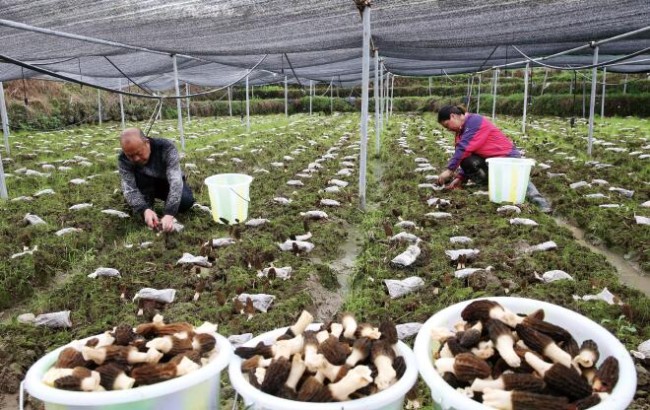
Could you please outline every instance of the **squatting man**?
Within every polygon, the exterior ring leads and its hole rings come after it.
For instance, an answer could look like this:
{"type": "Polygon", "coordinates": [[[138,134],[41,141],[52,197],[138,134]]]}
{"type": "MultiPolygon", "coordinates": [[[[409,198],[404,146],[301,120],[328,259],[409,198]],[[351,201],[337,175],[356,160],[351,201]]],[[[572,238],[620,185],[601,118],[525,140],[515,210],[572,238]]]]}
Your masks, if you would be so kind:
{"type": "Polygon", "coordinates": [[[140,128],[127,128],[120,134],[120,143],[122,151],[118,157],[118,165],[124,197],[135,213],[142,216],[146,225],[152,229],[159,229],[165,232],[172,232],[175,217],[177,213],[183,212],[190,208],[195,202],[192,191],[187,184],[181,171],[178,152],[173,143],[166,139],[146,137],[140,128]],[[164,201],[164,215],[160,219],[153,209],[155,199],[160,199],[164,201]]]}

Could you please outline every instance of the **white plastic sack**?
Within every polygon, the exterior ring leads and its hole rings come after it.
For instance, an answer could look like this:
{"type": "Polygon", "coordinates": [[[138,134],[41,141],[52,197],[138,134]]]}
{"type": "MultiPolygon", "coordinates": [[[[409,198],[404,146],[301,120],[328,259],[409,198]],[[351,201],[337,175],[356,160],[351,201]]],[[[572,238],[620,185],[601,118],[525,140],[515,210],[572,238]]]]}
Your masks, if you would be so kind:
{"type": "Polygon", "coordinates": [[[249,297],[250,297],[253,303],[254,308],[259,311],[266,313],[273,303],[275,299],[275,296],[266,294],[251,294],[243,293],[236,297],[240,300],[244,305],[249,297]]]}
{"type": "Polygon", "coordinates": [[[328,219],[328,215],[326,212],[317,210],[309,210],[311,211],[304,212],[300,212],[300,216],[311,219],[328,219]]]}
{"type": "Polygon", "coordinates": [[[79,203],[81,204],[76,204],[70,207],[69,206],[69,210],[79,210],[91,207],[94,205],[91,203],[79,203]]]}
{"type": "Polygon", "coordinates": [[[426,213],[425,216],[430,217],[436,219],[444,219],[451,218],[452,216],[452,214],[447,212],[429,212],[431,213],[426,213]]]}
{"type": "Polygon", "coordinates": [[[290,186],[304,186],[304,183],[302,181],[298,180],[288,180],[286,184],[290,186]]]}
{"type": "Polygon", "coordinates": [[[175,298],[176,289],[163,289],[159,290],[151,288],[141,288],[135,295],[133,299],[134,303],[139,298],[145,299],[149,299],[165,303],[172,303],[175,298]]]}
{"type": "Polygon", "coordinates": [[[345,187],[349,184],[348,182],[337,179],[332,179],[328,181],[328,185],[334,185],[340,187],[345,187]]]}
{"type": "Polygon", "coordinates": [[[463,255],[469,260],[476,258],[479,255],[480,251],[479,249],[460,249],[456,250],[446,250],[445,253],[452,261],[456,261],[462,255],[463,255]]]}
{"type": "Polygon", "coordinates": [[[416,226],[415,222],[406,220],[404,220],[395,224],[395,226],[404,229],[414,229],[416,226]]]}
{"type": "Polygon", "coordinates": [[[198,209],[203,212],[206,213],[210,214],[211,212],[211,211],[210,207],[202,205],[198,203],[194,203],[192,206],[192,208],[194,208],[198,209]]]}
{"type": "Polygon", "coordinates": [[[570,188],[575,190],[576,189],[591,187],[591,185],[585,181],[584,180],[582,181],[576,182],[569,185],[570,188]]]}
{"type": "Polygon", "coordinates": [[[465,236],[453,236],[455,237],[450,237],[450,243],[455,244],[467,244],[472,242],[474,240],[470,238],[465,236]]]}
{"type": "Polygon", "coordinates": [[[54,190],[47,188],[49,189],[44,189],[37,192],[33,194],[33,196],[38,197],[45,195],[51,195],[55,194],[54,190]]]}
{"type": "Polygon", "coordinates": [[[251,227],[258,227],[270,222],[270,220],[262,218],[257,218],[253,219],[248,220],[250,221],[245,222],[245,225],[251,227]]]}
{"type": "Polygon", "coordinates": [[[389,239],[390,242],[409,242],[414,244],[418,242],[420,238],[413,234],[408,232],[400,232],[389,239]]]}
{"type": "Polygon", "coordinates": [[[421,253],[421,249],[416,245],[410,245],[407,250],[400,254],[395,257],[391,262],[393,264],[398,267],[407,267],[414,263],[417,258],[421,253]]]}
{"type": "Polygon", "coordinates": [[[509,213],[514,212],[512,213],[520,214],[522,210],[518,207],[514,205],[505,205],[498,208],[497,209],[497,213],[509,213]]]}
{"type": "Polygon", "coordinates": [[[417,334],[420,330],[423,325],[422,323],[414,322],[408,322],[410,323],[398,324],[396,326],[397,333],[399,341],[417,334]]]}
{"type": "Polygon", "coordinates": [[[479,271],[483,271],[486,269],[480,268],[466,268],[458,270],[457,269],[454,273],[455,277],[460,279],[468,277],[479,271]]]}
{"type": "Polygon", "coordinates": [[[632,198],[634,194],[634,191],[632,190],[628,190],[621,188],[616,187],[612,187],[608,189],[610,190],[609,191],[615,192],[619,194],[628,198],[632,198]]]}
{"type": "Polygon", "coordinates": [[[68,328],[72,327],[72,323],[70,319],[70,310],[64,311],[41,314],[35,317],[34,324],[37,326],[44,326],[52,328],[68,328]]]}
{"type": "Polygon", "coordinates": [[[40,217],[34,214],[27,213],[24,218],[23,220],[27,222],[31,225],[47,224],[46,223],[46,222],[40,218],[40,217]]]}
{"type": "Polygon", "coordinates": [[[105,214],[110,215],[116,216],[120,218],[129,218],[130,216],[126,213],[124,212],[111,209],[108,209],[100,211],[105,214]]]}
{"type": "Polygon", "coordinates": [[[291,203],[292,201],[293,200],[283,197],[277,197],[273,198],[274,203],[275,202],[283,205],[287,205],[291,203]]]}
{"type": "Polygon", "coordinates": [[[619,204],[602,204],[598,206],[601,208],[607,208],[611,209],[615,208],[619,208],[623,205],[619,204]]]}
{"type": "Polygon", "coordinates": [[[36,245],[33,247],[34,248],[30,250],[27,246],[23,247],[23,252],[21,252],[11,255],[10,259],[11,258],[12,259],[20,257],[27,255],[32,255],[34,251],[38,250],[38,245],[36,245]]]}
{"type": "Polygon", "coordinates": [[[189,253],[183,253],[182,257],[177,261],[177,264],[192,264],[205,267],[210,267],[213,265],[207,260],[207,256],[195,256],[189,253]]]}
{"type": "Polygon", "coordinates": [[[552,270],[546,272],[540,276],[535,272],[535,278],[541,281],[547,283],[553,282],[559,280],[574,280],[572,276],[565,272],[561,270],[552,270]]]}
{"type": "Polygon", "coordinates": [[[635,216],[635,220],[637,224],[642,225],[650,225],[650,218],[642,216],[636,215],[635,216]]]}
{"type": "Polygon", "coordinates": [[[332,199],[321,199],[320,201],[320,205],[325,206],[330,206],[337,207],[341,205],[340,202],[337,201],[332,199]]]}
{"type": "Polygon", "coordinates": [[[388,279],[384,280],[385,285],[386,285],[391,299],[395,299],[417,290],[424,287],[425,283],[423,279],[417,276],[413,276],[402,280],[396,280],[388,279]]]}
{"type": "Polygon", "coordinates": [[[538,226],[537,222],[533,220],[526,218],[514,218],[510,219],[510,224],[513,225],[521,225],[534,226],[538,226]]]}
{"type": "Polygon", "coordinates": [[[588,194],[584,195],[585,198],[594,199],[602,199],[607,198],[609,197],[601,193],[595,193],[593,194],[588,194]]]}
{"type": "Polygon", "coordinates": [[[269,272],[272,268],[275,269],[276,275],[276,277],[281,279],[286,280],[290,278],[293,270],[291,266],[288,266],[284,267],[269,267],[265,268],[261,271],[258,271],[257,277],[267,277],[269,273],[269,272]]]}
{"type": "Polygon", "coordinates": [[[120,272],[116,269],[112,268],[98,267],[94,272],[87,275],[87,277],[92,278],[96,278],[99,276],[112,277],[120,277],[120,272]]]}
{"type": "Polygon", "coordinates": [[[234,335],[229,335],[228,340],[232,345],[235,348],[240,346],[247,342],[253,338],[253,334],[251,333],[244,333],[246,334],[234,335]]]}
{"type": "Polygon", "coordinates": [[[313,243],[305,241],[287,239],[284,243],[278,243],[279,248],[283,251],[292,251],[294,243],[297,247],[299,251],[307,252],[308,253],[313,250],[315,246],[313,243]]]}
{"type": "Polygon", "coordinates": [[[82,229],[71,227],[67,227],[69,228],[64,228],[59,230],[56,232],[55,233],[56,236],[61,236],[76,232],[82,232],[82,229]]]}

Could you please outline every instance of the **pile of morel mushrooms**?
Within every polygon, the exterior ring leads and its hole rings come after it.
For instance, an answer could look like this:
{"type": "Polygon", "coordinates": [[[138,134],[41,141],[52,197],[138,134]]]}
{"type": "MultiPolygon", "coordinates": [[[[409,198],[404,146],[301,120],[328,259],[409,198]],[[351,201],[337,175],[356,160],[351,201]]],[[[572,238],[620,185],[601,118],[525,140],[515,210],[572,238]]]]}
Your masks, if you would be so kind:
{"type": "Polygon", "coordinates": [[[266,345],[262,342],[253,347],[240,347],[235,350],[236,354],[244,359],[241,368],[253,386],[266,393],[287,399],[308,402],[331,402],[358,399],[388,388],[403,376],[406,370],[406,364],[404,358],[400,356],[396,346],[398,340],[395,325],[388,321],[382,322],[378,328],[366,323],[358,323],[351,314],[342,315],[341,323],[331,323],[320,326],[317,330],[306,330],[314,318],[304,310],[297,322],[272,344],[266,345]]]}
{"type": "Polygon", "coordinates": [[[214,359],[218,354],[215,335],[217,326],[208,322],[198,327],[185,322],[165,324],[162,316],[156,315],[151,323],[139,324],[135,329],[124,323],[99,336],[89,339],[85,344],[74,343],[62,350],[55,364],[43,377],[43,383],[56,388],[75,391],[90,391],[123,390],[164,381],[196,371],[214,359]]]}
{"type": "Polygon", "coordinates": [[[445,328],[434,328],[432,334],[435,343],[433,358],[435,368],[445,381],[459,392],[492,408],[501,409],[533,408],[538,409],[586,409],[599,403],[615,388],[619,375],[618,359],[609,356],[597,367],[599,356],[598,345],[592,340],[585,340],[580,347],[567,330],[544,320],[544,311],[540,309],[526,316],[519,316],[496,302],[488,300],[479,300],[469,304],[461,313],[463,321],[457,324],[455,333],[445,328]]]}

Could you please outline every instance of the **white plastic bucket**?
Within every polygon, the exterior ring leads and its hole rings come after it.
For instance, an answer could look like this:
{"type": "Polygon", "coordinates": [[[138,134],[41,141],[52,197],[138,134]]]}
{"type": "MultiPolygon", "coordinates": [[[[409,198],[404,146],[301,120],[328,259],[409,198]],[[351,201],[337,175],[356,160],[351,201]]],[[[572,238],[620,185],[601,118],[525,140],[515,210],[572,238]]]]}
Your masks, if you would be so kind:
{"type": "MultiPolygon", "coordinates": [[[[280,398],[263,392],[252,386],[246,379],[241,371],[242,359],[234,354],[229,367],[229,376],[231,384],[244,400],[246,409],[255,410],[367,410],[402,410],[405,396],[417,381],[417,364],[414,353],[407,345],[400,341],[397,346],[400,355],[404,357],[406,364],[406,372],[399,381],[387,389],[364,398],[342,402],[322,403],[308,403],[280,398]]],[[[261,341],[267,344],[273,343],[277,338],[285,333],[286,327],[265,333],[247,342],[244,346],[254,346],[261,341]]],[[[317,330],[321,325],[312,323],[307,329],[317,330]]]]}
{"type": "Polygon", "coordinates": [[[533,159],[517,158],[498,157],[485,159],[488,164],[489,196],[490,201],[497,203],[507,202],[515,204],[519,204],[524,202],[525,196],[529,181],[531,168],[535,163],[533,159]]]}
{"type": "MultiPolygon", "coordinates": [[[[488,298],[517,313],[527,314],[539,309],[543,309],[545,314],[545,320],[567,329],[580,345],[585,339],[592,339],[597,343],[600,353],[599,365],[609,356],[614,356],[619,362],[619,380],[611,394],[596,406],[590,408],[590,410],[625,410],[633,399],[636,389],[637,378],[634,364],[626,348],[608,331],[591,320],[571,310],[545,302],[531,299],[511,297],[493,297],[488,298]]],[[[414,347],[415,354],[418,359],[420,374],[430,388],[435,410],[486,410],[490,408],[462,395],[446,383],[434,368],[432,360],[431,332],[433,327],[441,327],[452,329],[454,324],[461,320],[461,311],[474,300],[468,300],[451,306],[438,312],[426,321],[417,335],[414,347]]]]}
{"type": "Polygon", "coordinates": [[[232,355],[232,347],[227,339],[218,334],[213,334],[217,340],[218,355],[208,364],[196,371],[177,378],[151,385],[138,387],[127,390],[96,392],[80,392],[61,390],[47,385],[42,382],[43,375],[53,366],[57,359],[59,354],[66,346],[61,347],[49,353],[37,361],[28,371],[25,380],[25,387],[29,394],[45,403],[45,410],[174,410],[183,409],[204,410],[219,409],[220,385],[220,373],[228,365],[232,355]]]}
{"type": "Polygon", "coordinates": [[[248,218],[248,206],[250,199],[249,190],[253,177],[243,174],[216,174],[205,179],[205,183],[208,187],[210,201],[213,219],[217,222],[223,223],[220,218],[226,219],[233,225],[236,221],[243,222],[248,218]]]}

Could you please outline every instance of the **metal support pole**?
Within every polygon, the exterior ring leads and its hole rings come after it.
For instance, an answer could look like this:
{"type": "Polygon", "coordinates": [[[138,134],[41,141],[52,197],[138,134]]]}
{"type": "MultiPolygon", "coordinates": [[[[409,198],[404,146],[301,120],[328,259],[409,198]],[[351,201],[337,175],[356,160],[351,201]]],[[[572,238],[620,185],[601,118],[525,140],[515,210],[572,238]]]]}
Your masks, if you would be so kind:
{"type": "MultiPolygon", "coordinates": [[[[123,95],[119,93],[119,100],[121,119],[121,127],[123,131],[125,128],[125,116],[124,112],[123,95]]],[[[118,86],[121,91],[122,86],[121,88],[122,81],[123,80],[119,79],[119,84],[118,86]]]]}
{"type": "Polygon", "coordinates": [[[585,119],[586,117],[586,83],[584,78],[583,76],[582,85],[582,118],[585,119]]]}
{"type": "Polygon", "coordinates": [[[428,80],[428,94],[430,98],[432,92],[432,90],[431,92],[432,86],[432,77],[429,77],[428,80]]]}
{"type": "Polygon", "coordinates": [[[250,98],[253,99],[254,99],[254,85],[250,85],[250,98]]]}
{"type": "Polygon", "coordinates": [[[232,117],[232,88],[230,85],[227,89],[228,99],[229,112],[229,116],[232,117]]]}
{"type": "Polygon", "coordinates": [[[187,83],[185,83],[186,92],[187,120],[188,124],[191,123],[190,108],[190,99],[189,97],[190,93],[189,84],[187,83]]]}
{"type": "Polygon", "coordinates": [[[385,91],[384,104],[383,115],[384,113],[384,120],[387,125],[388,123],[388,114],[390,94],[390,79],[392,75],[390,72],[387,72],[386,79],[385,91]]]}
{"type": "Polygon", "coordinates": [[[249,77],[247,73],[246,78],[246,83],[245,81],[246,89],[246,114],[247,128],[247,132],[250,132],[250,110],[249,89],[249,77]]]}
{"type": "Polygon", "coordinates": [[[3,133],[4,137],[4,142],[5,148],[7,155],[10,155],[10,150],[9,139],[8,141],[10,131],[9,128],[9,123],[6,105],[5,101],[3,84],[4,83],[0,82],[0,115],[2,126],[3,133]]]}
{"type": "Polygon", "coordinates": [[[524,76],[524,97],[523,106],[522,129],[522,133],[525,134],[526,132],[526,119],[527,115],[528,97],[528,91],[529,69],[529,63],[526,63],[525,71],[524,76]]]}
{"type": "Polygon", "coordinates": [[[332,77],[330,84],[330,112],[332,116],[333,114],[333,101],[334,103],[333,96],[333,85],[334,77],[332,77]]]}
{"type": "Polygon", "coordinates": [[[391,77],[391,88],[390,99],[390,103],[389,108],[390,106],[389,115],[390,116],[392,116],[394,99],[394,85],[395,77],[393,74],[391,77]]]}
{"type": "Polygon", "coordinates": [[[312,113],[312,107],[313,89],[313,82],[314,81],[310,80],[309,87],[309,114],[311,117],[312,113]]]}
{"type": "Polygon", "coordinates": [[[383,129],[383,112],[384,90],[384,68],[380,63],[379,82],[379,109],[380,113],[379,120],[380,128],[383,129]]]}
{"type": "Polygon", "coordinates": [[[605,106],[606,86],[606,76],[607,74],[606,67],[603,67],[603,78],[602,82],[601,103],[601,111],[600,115],[603,119],[605,115],[605,106]]]}
{"type": "Polygon", "coordinates": [[[162,120],[162,106],[164,102],[164,100],[159,100],[161,101],[159,106],[158,107],[157,120],[162,120]]]}
{"type": "MultiPolygon", "coordinates": [[[[182,114],[181,99],[177,98],[176,101],[177,105],[177,109],[178,129],[180,137],[181,145],[181,150],[184,151],[185,149],[185,145],[183,125],[182,114]]],[[[179,83],[178,76],[177,61],[176,54],[172,56],[174,76],[175,93],[176,97],[181,97],[180,96],[179,83]]]]}
{"type": "Polygon", "coordinates": [[[478,85],[477,98],[476,113],[478,114],[480,111],[480,105],[481,89],[481,85],[482,75],[480,72],[478,75],[478,85]]]}
{"type": "Polygon", "coordinates": [[[101,91],[99,90],[97,90],[98,98],[97,96],[98,104],[98,121],[99,125],[102,125],[102,108],[101,95],[101,91]]]}
{"type": "Polygon", "coordinates": [[[498,76],[499,71],[498,69],[494,69],[493,74],[493,82],[492,111],[492,119],[494,122],[495,118],[496,108],[497,88],[498,76]]]}
{"type": "Polygon", "coordinates": [[[284,100],[285,116],[288,117],[288,78],[289,77],[285,76],[284,81],[284,100]]]}
{"type": "Polygon", "coordinates": [[[380,153],[380,118],[379,95],[379,64],[378,49],[374,49],[374,72],[373,93],[374,97],[375,119],[375,133],[376,139],[375,144],[376,152],[376,156],[379,157],[380,153]]]}
{"type": "Polygon", "coordinates": [[[367,156],[368,117],[369,71],[370,49],[370,37],[371,33],[370,26],[370,7],[366,6],[363,11],[363,31],[362,54],[362,71],[361,120],[360,129],[361,127],[360,156],[359,186],[360,208],[365,211],[366,207],[366,178],[367,156]]]}
{"type": "Polygon", "coordinates": [[[626,94],[628,79],[628,74],[625,74],[624,82],[623,87],[623,94],[626,94]]]}
{"type": "Polygon", "coordinates": [[[470,105],[471,95],[471,91],[473,80],[473,76],[469,76],[471,77],[468,77],[468,81],[466,97],[466,106],[469,111],[470,105]]]}
{"type": "Polygon", "coordinates": [[[5,177],[1,154],[0,157],[0,199],[8,199],[8,194],[6,186],[5,177]]]}
{"type": "MultiPolygon", "coordinates": [[[[597,78],[597,67],[593,67],[592,70],[591,93],[590,98],[589,119],[588,140],[588,148],[587,152],[590,157],[592,153],[593,132],[594,120],[595,109],[597,78]]],[[[594,65],[598,63],[598,57],[599,47],[595,45],[593,52],[593,63],[594,65]]]]}
{"type": "Polygon", "coordinates": [[[543,82],[542,82],[540,95],[543,95],[547,80],[548,76],[549,69],[547,67],[545,70],[543,82]]]}

